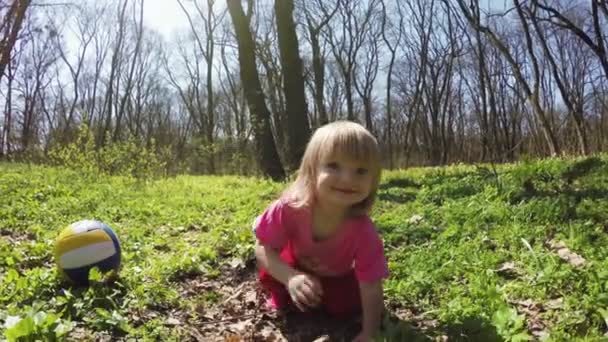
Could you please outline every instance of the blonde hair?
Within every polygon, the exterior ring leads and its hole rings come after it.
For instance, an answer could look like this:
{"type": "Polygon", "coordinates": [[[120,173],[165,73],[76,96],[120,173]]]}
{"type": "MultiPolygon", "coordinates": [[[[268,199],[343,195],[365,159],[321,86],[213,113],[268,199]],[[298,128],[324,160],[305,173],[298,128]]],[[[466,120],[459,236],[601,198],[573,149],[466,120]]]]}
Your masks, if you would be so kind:
{"type": "Polygon", "coordinates": [[[324,125],[316,130],[307,144],[295,181],[287,188],[282,197],[288,201],[292,207],[310,207],[314,205],[318,167],[320,162],[336,154],[344,155],[357,161],[363,162],[368,168],[372,176],[372,183],[369,195],[362,201],[352,206],[349,211],[349,216],[357,216],[366,214],[370,211],[375,199],[380,178],[381,170],[380,150],[376,139],[369,131],[359,124],[351,121],[337,121],[324,125]]]}

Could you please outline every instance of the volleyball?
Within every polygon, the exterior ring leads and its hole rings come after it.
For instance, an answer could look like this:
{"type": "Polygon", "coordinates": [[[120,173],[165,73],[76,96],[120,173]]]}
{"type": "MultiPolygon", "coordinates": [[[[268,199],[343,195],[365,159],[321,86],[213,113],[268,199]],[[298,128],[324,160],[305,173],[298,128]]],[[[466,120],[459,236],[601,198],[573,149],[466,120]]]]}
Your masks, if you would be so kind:
{"type": "Polygon", "coordinates": [[[89,281],[89,273],[92,268],[97,267],[103,274],[112,271],[117,272],[120,266],[121,256],[121,250],[118,238],[112,229],[107,225],[99,221],[91,220],[84,220],[73,223],[61,231],[55,242],[55,260],[59,269],[65,278],[76,285],[88,285],[89,281]]]}

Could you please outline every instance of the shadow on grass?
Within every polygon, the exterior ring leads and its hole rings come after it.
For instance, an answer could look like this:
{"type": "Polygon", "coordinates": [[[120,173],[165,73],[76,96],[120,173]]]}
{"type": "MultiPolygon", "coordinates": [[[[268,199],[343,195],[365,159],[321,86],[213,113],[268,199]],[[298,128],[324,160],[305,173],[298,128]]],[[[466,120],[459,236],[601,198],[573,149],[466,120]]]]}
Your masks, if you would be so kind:
{"type": "Polygon", "coordinates": [[[577,162],[570,166],[566,171],[562,173],[562,177],[569,183],[576,179],[583,177],[587,175],[593,171],[604,166],[605,162],[600,159],[596,157],[590,157],[583,160],[577,162]]]}
{"type": "Polygon", "coordinates": [[[555,176],[549,175],[543,173],[533,176],[528,177],[522,184],[522,189],[511,197],[511,203],[528,200],[535,198],[554,197],[560,195],[565,195],[574,198],[577,202],[584,198],[593,199],[605,199],[608,195],[608,190],[592,187],[580,189],[571,187],[574,181],[588,175],[592,172],[604,166],[605,162],[598,158],[594,157],[590,157],[573,164],[559,176],[565,184],[559,184],[555,176]],[[547,184],[555,184],[554,188],[544,189],[536,189],[539,183],[547,187],[547,184]]]}
{"type": "MultiPolygon", "coordinates": [[[[399,319],[396,314],[389,312],[384,319],[380,333],[374,341],[392,342],[409,341],[415,342],[438,341],[467,341],[500,342],[505,341],[498,334],[493,326],[483,319],[475,317],[468,318],[457,324],[438,325],[412,317],[411,319],[399,319]]],[[[279,328],[284,337],[289,341],[352,341],[361,330],[361,316],[348,319],[341,319],[335,318],[321,311],[306,313],[293,311],[285,314],[279,328]]]]}
{"type": "Polygon", "coordinates": [[[444,328],[449,341],[468,341],[501,342],[505,340],[500,336],[499,336],[494,326],[482,319],[475,317],[471,317],[463,320],[463,322],[458,324],[448,325],[444,328]]]}
{"type": "Polygon", "coordinates": [[[377,196],[380,201],[386,201],[401,204],[414,201],[416,199],[416,195],[412,193],[407,192],[399,193],[395,193],[384,191],[380,191],[377,196]]]}
{"type": "MultiPolygon", "coordinates": [[[[289,341],[351,341],[358,335],[361,330],[361,316],[346,318],[336,318],[322,311],[317,311],[309,313],[296,312],[294,311],[284,315],[283,321],[280,330],[284,337],[289,341]]],[[[384,320],[381,336],[374,341],[432,341],[431,337],[419,330],[413,323],[400,320],[393,315],[384,320]]]]}
{"type": "Polygon", "coordinates": [[[399,188],[404,188],[408,187],[419,188],[421,187],[421,185],[414,181],[408,178],[395,178],[387,181],[379,185],[379,189],[382,190],[398,187],[399,188]]]}

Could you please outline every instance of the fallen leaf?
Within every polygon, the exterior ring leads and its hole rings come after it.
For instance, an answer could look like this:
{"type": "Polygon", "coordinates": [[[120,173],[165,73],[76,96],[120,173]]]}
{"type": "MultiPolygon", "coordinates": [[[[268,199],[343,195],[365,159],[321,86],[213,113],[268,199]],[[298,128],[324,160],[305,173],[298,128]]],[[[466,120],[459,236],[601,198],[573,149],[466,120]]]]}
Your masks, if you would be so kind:
{"type": "Polygon", "coordinates": [[[548,242],[549,246],[562,260],[566,261],[575,267],[580,267],[586,265],[586,260],[581,256],[576,253],[572,252],[569,248],[568,249],[563,241],[557,241],[552,240],[548,242]]]}
{"type": "Polygon", "coordinates": [[[238,332],[243,332],[247,331],[247,328],[252,325],[252,319],[246,319],[248,320],[241,321],[234,323],[230,324],[230,330],[232,330],[238,332]]]}
{"type": "Polygon", "coordinates": [[[514,262],[505,262],[497,269],[496,270],[497,274],[505,278],[513,278],[517,277],[518,273],[519,273],[517,268],[516,267],[514,262]]]}
{"type": "Polygon", "coordinates": [[[531,299],[526,299],[526,300],[515,302],[519,305],[527,308],[531,308],[535,306],[536,306],[536,302],[535,304],[531,299]]]}
{"type": "Polygon", "coordinates": [[[585,265],[586,261],[583,257],[573,252],[572,252],[567,248],[562,248],[557,251],[558,256],[562,259],[569,262],[569,263],[575,267],[579,267],[585,265]]]}
{"type": "Polygon", "coordinates": [[[245,294],[245,302],[248,303],[257,303],[257,293],[255,290],[251,290],[245,294]]]}
{"type": "Polygon", "coordinates": [[[190,334],[197,342],[201,342],[205,341],[205,337],[196,329],[191,327],[192,328],[186,328],[186,329],[190,334]]]}
{"type": "Polygon", "coordinates": [[[240,342],[244,340],[239,336],[237,335],[229,335],[224,338],[224,342],[240,342]]]}
{"type": "Polygon", "coordinates": [[[182,324],[178,319],[171,317],[166,320],[165,324],[170,325],[177,326],[175,325],[180,325],[182,324]]]}
{"type": "Polygon", "coordinates": [[[559,309],[563,307],[563,298],[560,297],[560,298],[549,300],[545,305],[547,308],[552,309],[559,309]]]}
{"type": "Polygon", "coordinates": [[[239,268],[244,268],[245,266],[245,264],[243,260],[239,258],[234,258],[230,261],[229,265],[234,269],[239,268]]]}

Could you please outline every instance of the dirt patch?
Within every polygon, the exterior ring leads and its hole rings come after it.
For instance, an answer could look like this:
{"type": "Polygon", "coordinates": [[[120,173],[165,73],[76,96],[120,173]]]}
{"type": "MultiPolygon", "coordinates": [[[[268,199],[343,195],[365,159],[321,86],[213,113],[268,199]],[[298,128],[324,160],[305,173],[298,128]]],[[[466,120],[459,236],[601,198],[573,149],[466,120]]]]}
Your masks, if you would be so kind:
{"type": "Polygon", "coordinates": [[[11,244],[19,244],[36,240],[36,235],[30,232],[11,231],[5,228],[0,230],[0,236],[11,244]]]}
{"type": "Polygon", "coordinates": [[[214,305],[198,308],[196,314],[182,315],[183,320],[176,319],[172,321],[181,330],[194,341],[350,341],[359,332],[360,324],[357,317],[346,319],[336,319],[321,311],[303,313],[298,311],[294,306],[280,312],[266,307],[266,297],[257,283],[255,268],[249,263],[238,265],[232,264],[221,268],[222,277],[216,280],[200,279],[194,279],[185,284],[181,294],[187,297],[206,291],[216,293],[219,297],[214,305]]]}

